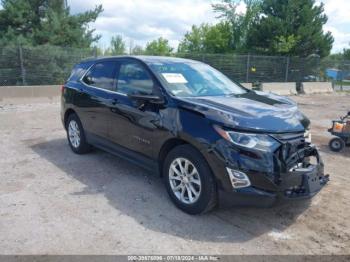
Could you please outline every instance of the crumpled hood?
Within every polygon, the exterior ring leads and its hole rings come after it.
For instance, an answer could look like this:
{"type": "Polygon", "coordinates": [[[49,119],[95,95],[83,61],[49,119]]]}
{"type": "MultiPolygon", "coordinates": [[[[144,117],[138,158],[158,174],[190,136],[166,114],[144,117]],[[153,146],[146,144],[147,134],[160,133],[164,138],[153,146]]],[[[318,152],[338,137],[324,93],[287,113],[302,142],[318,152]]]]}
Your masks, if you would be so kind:
{"type": "Polygon", "coordinates": [[[303,132],[309,126],[310,122],[298,109],[296,104],[288,98],[283,97],[269,93],[250,91],[244,94],[235,96],[218,96],[190,98],[179,98],[179,106],[185,109],[198,112],[202,114],[207,118],[223,126],[234,128],[239,130],[243,130],[257,132],[282,133],[287,132],[303,132]]]}

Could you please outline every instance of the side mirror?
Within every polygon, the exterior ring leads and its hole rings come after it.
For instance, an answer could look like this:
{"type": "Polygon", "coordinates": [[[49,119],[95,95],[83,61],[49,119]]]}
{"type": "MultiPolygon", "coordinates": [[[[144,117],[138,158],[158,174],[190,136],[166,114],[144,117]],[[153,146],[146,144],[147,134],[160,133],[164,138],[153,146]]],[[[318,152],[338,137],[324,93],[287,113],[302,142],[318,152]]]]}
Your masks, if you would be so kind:
{"type": "Polygon", "coordinates": [[[350,110],[347,115],[350,116],[350,110]]]}
{"type": "Polygon", "coordinates": [[[140,101],[147,102],[154,104],[164,104],[164,99],[156,95],[152,95],[134,94],[130,94],[127,96],[131,99],[140,101]]]}

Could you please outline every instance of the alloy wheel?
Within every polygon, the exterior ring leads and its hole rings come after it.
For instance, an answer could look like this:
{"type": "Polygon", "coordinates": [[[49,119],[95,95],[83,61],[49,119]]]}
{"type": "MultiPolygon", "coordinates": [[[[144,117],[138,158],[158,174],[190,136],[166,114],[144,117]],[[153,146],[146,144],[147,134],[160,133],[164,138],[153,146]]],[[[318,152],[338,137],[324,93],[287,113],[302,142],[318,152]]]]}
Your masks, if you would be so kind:
{"type": "Polygon", "coordinates": [[[71,145],[75,148],[78,148],[80,144],[81,139],[80,136],[80,132],[78,124],[75,120],[71,120],[69,123],[68,130],[68,134],[71,145]]]}
{"type": "Polygon", "coordinates": [[[192,204],[196,202],[199,198],[201,191],[202,186],[200,177],[198,172],[196,168],[192,162],[185,158],[175,158],[171,164],[169,170],[169,180],[171,188],[173,192],[177,199],[186,204],[192,204]]]}

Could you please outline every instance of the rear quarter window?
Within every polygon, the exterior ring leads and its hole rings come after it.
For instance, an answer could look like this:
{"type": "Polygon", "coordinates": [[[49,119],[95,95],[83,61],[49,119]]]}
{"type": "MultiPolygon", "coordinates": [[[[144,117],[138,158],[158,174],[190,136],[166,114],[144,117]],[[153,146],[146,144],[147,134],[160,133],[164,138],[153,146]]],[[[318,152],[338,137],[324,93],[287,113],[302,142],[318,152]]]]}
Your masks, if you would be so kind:
{"type": "Polygon", "coordinates": [[[76,64],[73,68],[71,73],[68,79],[68,81],[78,81],[84,74],[87,70],[92,64],[93,63],[79,63],[81,64],[76,64]]]}

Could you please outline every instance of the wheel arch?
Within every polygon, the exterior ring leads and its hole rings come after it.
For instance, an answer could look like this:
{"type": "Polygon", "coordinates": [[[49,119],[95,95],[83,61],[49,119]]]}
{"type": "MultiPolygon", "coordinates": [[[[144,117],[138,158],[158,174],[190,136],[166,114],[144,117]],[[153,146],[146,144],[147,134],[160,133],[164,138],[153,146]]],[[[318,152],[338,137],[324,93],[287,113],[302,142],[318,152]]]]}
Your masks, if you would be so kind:
{"type": "Polygon", "coordinates": [[[158,170],[159,174],[162,178],[163,174],[162,173],[163,168],[163,164],[166,157],[169,152],[174,148],[180,145],[188,144],[192,145],[191,144],[184,140],[180,138],[171,138],[164,143],[161,148],[158,155],[158,170]]]}
{"type": "Polygon", "coordinates": [[[211,166],[203,152],[196,144],[181,137],[174,137],[176,138],[171,138],[166,141],[165,142],[162,146],[158,154],[158,171],[160,176],[162,177],[163,175],[162,173],[164,161],[168,153],[173,149],[178,146],[183,145],[189,145],[199,152],[204,158],[208,162],[209,166],[211,166]]]}
{"type": "Polygon", "coordinates": [[[76,114],[76,111],[71,108],[70,108],[68,109],[67,109],[64,115],[64,126],[67,130],[67,121],[70,115],[75,114],[76,114]]]}

